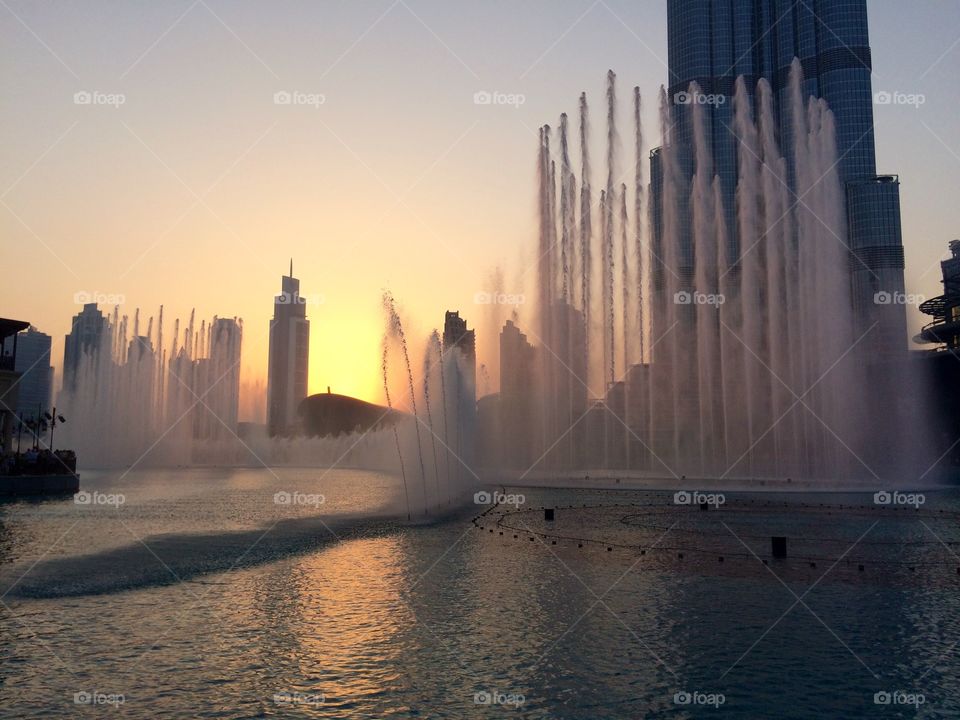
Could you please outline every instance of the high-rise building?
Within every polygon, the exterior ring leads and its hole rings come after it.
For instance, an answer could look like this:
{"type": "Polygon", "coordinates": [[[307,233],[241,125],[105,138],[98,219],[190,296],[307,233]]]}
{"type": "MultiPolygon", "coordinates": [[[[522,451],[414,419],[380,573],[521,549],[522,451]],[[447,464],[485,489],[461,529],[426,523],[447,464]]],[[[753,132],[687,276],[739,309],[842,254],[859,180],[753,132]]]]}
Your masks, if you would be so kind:
{"type": "Polygon", "coordinates": [[[536,403],[540,395],[538,389],[537,355],[533,347],[512,320],[507,320],[500,334],[500,429],[502,436],[500,444],[502,461],[505,467],[526,471],[539,456],[536,403]]]}
{"type": "Polygon", "coordinates": [[[76,385],[77,373],[85,356],[95,362],[99,360],[99,353],[102,343],[106,339],[109,323],[108,319],[98,308],[97,303],[88,303],[83,306],[82,311],[73,317],[71,331],[65,337],[63,371],[63,389],[67,391],[73,391],[76,385]]]}
{"type": "Polygon", "coordinates": [[[291,434],[295,430],[297,421],[297,409],[301,401],[307,397],[309,353],[309,322],[306,318],[306,308],[304,300],[300,295],[300,280],[293,277],[291,259],[289,275],[282,277],[281,294],[274,298],[274,314],[270,327],[268,378],[268,431],[271,436],[291,434]]]}
{"type": "Polygon", "coordinates": [[[17,353],[15,361],[15,371],[21,373],[16,411],[18,416],[24,419],[37,419],[39,413],[48,412],[50,407],[53,375],[53,369],[50,362],[51,337],[31,326],[17,335],[17,353]]]}
{"type": "MultiPolygon", "coordinates": [[[[803,68],[802,94],[824,99],[835,116],[839,176],[845,192],[853,306],[862,332],[877,322],[877,329],[862,342],[873,357],[897,355],[906,350],[906,318],[903,303],[876,303],[878,293],[902,295],[904,259],[901,230],[898,179],[892,175],[877,175],[874,137],[873,98],[866,0],[668,0],[668,37],[669,95],[673,139],[680,149],[678,161],[685,176],[692,174],[693,106],[688,91],[694,81],[705,97],[724,98],[726,102],[712,102],[704,106],[715,168],[721,187],[728,228],[734,228],[738,154],[734,125],[734,84],[741,75],[752,98],[761,77],[770,83],[781,149],[788,166],[791,204],[796,203],[789,77],[795,57],[803,68]]],[[[651,190],[653,197],[653,252],[664,258],[664,249],[658,244],[662,233],[661,208],[663,170],[657,150],[651,156],[651,190]]],[[[689,236],[689,227],[680,227],[681,247],[676,249],[681,276],[692,262],[692,245],[682,239],[689,236]]],[[[729,263],[735,264],[741,253],[736,233],[730,232],[729,263]]],[[[662,268],[652,267],[654,293],[662,288],[662,268]]],[[[682,213],[681,224],[689,221],[689,213],[682,213]]]]}
{"type": "Polygon", "coordinates": [[[198,361],[197,375],[200,395],[204,397],[205,404],[196,421],[194,437],[201,439],[230,439],[237,431],[239,402],[241,341],[242,337],[242,325],[237,319],[215,318],[210,326],[207,347],[207,358],[198,361]]]}
{"type": "Polygon", "coordinates": [[[460,318],[459,311],[446,311],[443,338],[444,349],[449,350],[456,347],[463,353],[463,357],[475,366],[476,359],[475,338],[475,331],[467,329],[466,319],[460,318]]]}
{"type": "Polygon", "coordinates": [[[446,311],[443,335],[443,350],[446,358],[453,358],[452,364],[445,361],[444,373],[448,373],[452,367],[454,376],[446,383],[447,391],[452,394],[454,424],[453,451],[458,459],[456,466],[457,477],[462,478],[464,465],[470,467],[473,463],[473,449],[472,441],[476,424],[476,360],[475,331],[468,329],[466,319],[459,317],[459,311],[446,311]]]}

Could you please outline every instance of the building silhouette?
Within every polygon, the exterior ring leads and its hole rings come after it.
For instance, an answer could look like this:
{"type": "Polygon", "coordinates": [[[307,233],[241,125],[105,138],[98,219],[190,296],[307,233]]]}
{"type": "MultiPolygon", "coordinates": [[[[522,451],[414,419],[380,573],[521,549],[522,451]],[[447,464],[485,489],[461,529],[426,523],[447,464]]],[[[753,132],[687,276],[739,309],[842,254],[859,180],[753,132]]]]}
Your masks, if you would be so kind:
{"type": "Polygon", "coordinates": [[[309,354],[309,322],[306,318],[305,300],[300,296],[300,281],[293,276],[292,259],[289,275],[282,277],[281,294],[274,298],[274,314],[270,326],[267,401],[267,423],[269,436],[292,434],[297,429],[297,410],[302,400],[307,397],[309,354]]]}
{"type": "Polygon", "coordinates": [[[539,439],[537,403],[540,397],[537,361],[537,352],[513,321],[507,320],[500,334],[500,416],[499,428],[501,433],[500,450],[503,465],[507,468],[526,471],[539,456],[539,439]]]}
{"type": "Polygon", "coordinates": [[[82,311],[73,317],[71,331],[65,337],[63,369],[63,390],[70,392],[76,390],[77,375],[84,357],[89,357],[94,363],[99,362],[102,343],[109,338],[109,320],[98,308],[97,303],[88,303],[83,306],[82,311]]]}
{"type": "Polygon", "coordinates": [[[16,371],[18,351],[18,339],[21,331],[29,327],[29,322],[4,318],[0,318],[0,455],[12,451],[12,441],[16,419],[15,412],[18,402],[20,373],[16,371]]]}
{"type": "Polygon", "coordinates": [[[28,329],[19,333],[17,337],[17,352],[15,360],[15,371],[21,374],[19,382],[19,391],[16,407],[17,416],[25,420],[36,420],[40,414],[49,410],[52,397],[53,369],[50,362],[51,344],[51,337],[39,331],[31,325],[28,329]]]}
{"type": "MultiPolygon", "coordinates": [[[[877,322],[877,328],[862,342],[870,357],[901,355],[906,352],[906,317],[903,303],[876,304],[877,293],[904,293],[904,258],[901,228],[898,177],[876,173],[871,66],[866,0],[667,0],[670,119],[684,177],[693,174],[693,106],[684,95],[695,81],[705,96],[723,96],[727,101],[704,106],[715,171],[719,178],[728,228],[735,228],[735,190],[738,174],[733,99],[735,80],[742,75],[751,99],[761,77],[771,84],[781,150],[787,163],[792,202],[796,202],[789,78],[791,65],[796,57],[803,68],[803,95],[825,99],[835,117],[839,177],[845,192],[853,308],[862,332],[877,322]]],[[[662,215],[663,171],[659,149],[651,155],[652,248],[657,257],[664,257],[662,215]]],[[[693,266],[688,213],[681,213],[679,261],[681,275],[693,266]]],[[[729,260],[733,266],[742,252],[735,233],[730,233],[729,260]]],[[[663,268],[652,264],[653,292],[663,291],[663,268]]],[[[688,285],[690,276],[680,280],[688,285]]]]}
{"type": "Polygon", "coordinates": [[[944,288],[943,294],[925,301],[920,306],[921,312],[933,317],[932,321],[923,327],[921,331],[914,339],[919,343],[933,343],[940,344],[942,348],[952,353],[960,348],[960,240],[952,240],[949,245],[951,256],[941,262],[942,281],[944,288]]]}
{"type": "Polygon", "coordinates": [[[465,466],[470,468],[473,464],[473,447],[472,442],[476,425],[477,403],[476,394],[476,351],[474,330],[468,329],[466,319],[459,316],[459,311],[446,311],[443,335],[444,369],[447,391],[452,397],[447,400],[453,403],[454,411],[451,416],[454,421],[452,450],[456,459],[455,470],[458,478],[462,478],[465,466]]]}
{"type": "Polygon", "coordinates": [[[193,435],[195,439],[229,439],[237,434],[240,384],[240,359],[242,335],[242,323],[235,318],[215,318],[208,328],[207,357],[196,360],[195,378],[195,393],[204,400],[199,404],[194,418],[193,435]]]}

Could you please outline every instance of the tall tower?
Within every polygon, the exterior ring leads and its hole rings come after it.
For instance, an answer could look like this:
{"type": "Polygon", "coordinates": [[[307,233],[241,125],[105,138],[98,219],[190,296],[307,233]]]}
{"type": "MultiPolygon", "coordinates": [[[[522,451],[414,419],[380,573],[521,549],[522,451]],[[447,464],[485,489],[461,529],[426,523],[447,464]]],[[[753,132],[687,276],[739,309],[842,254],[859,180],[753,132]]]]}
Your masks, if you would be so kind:
{"type": "MultiPolygon", "coordinates": [[[[904,304],[877,302],[877,298],[902,297],[904,258],[900,218],[899,181],[894,175],[877,175],[873,123],[873,100],[866,0],[668,0],[668,93],[673,137],[679,148],[679,161],[684,177],[692,175],[692,106],[685,95],[695,81],[704,95],[722,96],[727,102],[709,104],[705,108],[715,170],[720,179],[728,228],[735,228],[735,189],[738,171],[737,139],[733,134],[733,95],[735,80],[742,75],[751,97],[761,77],[771,83],[780,145],[789,166],[790,204],[798,203],[792,158],[793,134],[789,96],[789,74],[794,57],[803,65],[803,95],[825,99],[836,119],[838,170],[845,192],[852,301],[859,324],[858,335],[877,322],[877,327],[863,342],[869,356],[897,356],[906,351],[906,318],[904,304]]],[[[656,150],[651,157],[651,186],[653,206],[654,252],[658,251],[661,193],[663,170],[656,150]]],[[[681,228],[681,247],[677,249],[681,274],[687,260],[693,261],[688,228],[681,228]]],[[[731,232],[728,250],[731,266],[739,260],[741,249],[736,234],[731,232]]],[[[662,287],[662,270],[653,267],[653,290],[662,287]]]]}
{"type": "Polygon", "coordinates": [[[269,436],[292,434],[296,428],[298,405],[307,395],[309,352],[309,322],[306,318],[306,309],[304,301],[299,292],[299,279],[293,277],[293,267],[291,258],[289,275],[282,277],[281,294],[274,298],[274,314],[270,327],[267,423],[269,436]]]}
{"type": "Polygon", "coordinates": [[[21,373],[20,388],[16,409],[18,416],[28,419],[37,419],[38,409],[40,413],[48,411],[51,400],[53,369],[50,362],[51,337],[39,331],[31,325],[28,329],[18,334],[18,348],[15,363],[15,371],[21,373]]]}
{"type": "Polygon", "coordinates": [[[100,363],[99,350],[109,331],[109,321],[98,308],[97,303],[85,303],[81,312],[73,317],[71,332],[65,336],[63,372],[63,390],[72,391],[76,389],[77,375],[85,356],[95,363],[100,363]]]}

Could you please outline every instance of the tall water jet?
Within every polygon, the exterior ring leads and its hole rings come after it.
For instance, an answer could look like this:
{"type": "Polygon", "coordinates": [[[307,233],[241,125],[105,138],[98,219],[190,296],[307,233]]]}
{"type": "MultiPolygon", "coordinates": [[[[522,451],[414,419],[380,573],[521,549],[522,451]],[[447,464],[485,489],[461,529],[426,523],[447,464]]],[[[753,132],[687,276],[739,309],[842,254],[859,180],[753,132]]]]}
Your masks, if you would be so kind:
{"type": "MultiPolygon", "coordinates": [[[[393,407],[389,387],[388,362],[389,347],[388,336],[385,332],[382,341],[382,361],[381,366],[385,398],[388,409],[392,411],[393,407]]],[[[408,522],[411,518],[411,509],[407,482],[399,434],[398,423],[393,423],[393,432],[395,440],[398,459],[399,461],[407,511],[407,516],[408,522]]]]}
{"type": "Polygon", "coordinates": [[[603,214],[604,272],[604,342],[606,362],[609,371],[608,380],[611,384],[616,381],[615,364],[615,327],[614,282],[615,275],[614,252],[615,180],[617,152],[619,143],[616,125],[616,91],[615,87],[616,75],[612,70],[608,70],[606,91],[607,107],[607,174],[605,200],[605,210],[603,214]]]}
{"type": "Polygon", "coordinates": [[[436,434],[434,428],[433,417],[431,405],[430,380],[430,375],[433,369],[433,363],[431,342],[433,337],[438,333],[434,330],[429,339],[424,353],[423,368],[423,391],[428,425],[431,437],[431,442],[434,466],[435,494],[435,501],[439,506],[439,469],[436,445],[436,434]]]}
{"type": "Polygon", "coordinates": [[[638,362],[643,363],[645,358],[644,277],[644,270],[642,238],[643,200],[643,138],[641,112],[641,95],[639,86],[634,86],[635,169],[634,188],[634,215],[636,294],[637,298],[638,362]]]}
{"type": "Polygon", "coordinates": [[[621,184],[620,199],[621,199],[620,210],[621,281],[622,289],[622,331],[623,371],[625,376],[630,366],[630,338],[633,333],[630,310],[632,306],[631,297],[630,263],[629,258],[630,252],[629,231],[630,227],[627,206],[627,184],[621,184]]]}
{"type": "Polygon", "coordinates": [[[581,158],[580,229],[579,236],[580,248],[581,296],[581,307],[584,325],[583,329],[587,368],[586,377],[590,379],[590,338],[591,334],[590,319],[591,315],[592,243],[591,212],[592,201],[590,185],[589,122],[586,93],[581,93],[579,101],[579,125],[581,158]]]}
{"type": "Polygon", "coordinates": [[[560,122],[559,126],[561,162],[560,173],[560,204],[559,208],[560,216],[561,283],[560,296],[564,302],[569,302],[570,284],[570,251],[571,231],[569,211],[571,200],[568,195],[570,167],[567,130],[567,116],[564,112],[560,117],[560,122]]]}
{"type": "Polygon", "coordinates": [[[383,304],[388,317],[388,327],[390,332],[399,340],[404,359],[411,407],[414,418],[414,423],[424,500],[424,513],[428,515],[428,507],[426,491],[426,485],[427,481],[419,426],[420,421],[417,409],[414,384],[407,342],[400,317],[396,309],[395,302],[390,292],[385,292],[383,296],[383,304]]]}

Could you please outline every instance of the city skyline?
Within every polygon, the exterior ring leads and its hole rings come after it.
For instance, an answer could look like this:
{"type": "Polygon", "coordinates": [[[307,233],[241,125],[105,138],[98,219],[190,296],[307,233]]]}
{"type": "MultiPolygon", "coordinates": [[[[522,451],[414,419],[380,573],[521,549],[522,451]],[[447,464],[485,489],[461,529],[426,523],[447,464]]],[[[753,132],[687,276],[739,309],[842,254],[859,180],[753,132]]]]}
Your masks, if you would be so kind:
{"type": "MultiPolygon", "coordinates": [[[[2,228],[22,263],[46,268],[53,291],[38,293],[15,276],[4,292],[8,316],[26,318],[54,339],[52,352],[60,386],[62,347],[77,293],[123,296],[122,313],[155,313],[161,303],[171,316],[240,315],[247,324],[242,363],[245,383],[266,379],[266,338],[273,271],[295,255],[305,288],[322,302],[311,313],[319,322],[311,340],[310,394],[330,385],[339,392],[379,402],[377,349],[382,328],[379,291],[388,286],[403,305],[415,338],[429,333],[437,306],[458,307],[478,330],[478,363],[495,369],[498,333],[507,315],[474,303],[475,294],[494,291],[493,269],[502,266],[505,292],[533,297],[529,250],[535,231],[533,177],[535,128],[545,118],[556,117],[580,88],[599,103],[605,68],[616,68],[625,86],[641,85],[646,127],[655,128],[656,93],[666,74],[665,8],[658,4],[555,4],[547,13],[498,7],[474,19],[483,28],[509,16],[506,36],[530,36],[524,45],[502,40],[508,56],[496,61],[482,51],[490,45],[464,33],[462,12],[454,19],[435,3],[344,9],[332,24],[345,37],[323,52],[293,43],[281,48],[276,37],[292,28],[268,24],[263,35],[253,31],[259,11],[215,5],[147,10],[135,34],[100,37],[115,54],[109,60],[93,52],[86,40],[118,23],[95,4],[78,16],[12,3],[4,30],[11,59],[30,66],[36,86],[6,80],[13,109],[0,117],[5,132],[18,140],[1,172],[5,189],[2,228]],[[474,105],[475,92],[524,95],[520,105],[474,105]],[[393,67],[378,61],[385,51],[415,42],[417,50],[393,67]],[[249,76],[241,94],[222,81],[238,62],[249,76]],[[405,72],[428,58],[445,60],[434,76],[405,72]],[[201,62],[207,71],[192,79],[176,71],[189,61],[201,62]],[[389,122],[368,120],[370,107],[389,108],[389,122]],[[88,104],[73,104],[77,92],[100,93],[88,104]],[[124,104],[100,106],[112,92],[124,94],[124,104]],[[357,76],[335,63],[345,51],[357,76]],[[384,83],[395,72],[404,72],[405,83],[384,83]],[[286,106],[274,93],[296,91],[286,106]],[[244,123],[225,124],[226,117],[240,114],[244,123]],[[199,281],[207,273],[218,275],[216,284],[199,281]],[[53,213],[48,196],[63,202],[53,213]],[[93,168],[93,182],[78,180],[93,168]]],[[[952,45],[960,14],[955,8],[921,5],[905,19],[892,3],[870,3],[875,92],[891,93],[890,104],[876,107],[878,172],[898,172],[901,178],[907,292],[930,297],[939,293],[937,270],[946,242],[960,232],[947,192],[960,181],[960,163],[949,139],[957,135],[957,88],[946,81],[960,51],[952,45]],[[924,42],[907,56],[897,52],[904,40],[923,32],[924,42]],[[925,96],[923,106],[900,105],[896,94],[925,96]]],[[[908,307],[911,335],[923,318],[908,307]]],[[[522,327],[530,321],[528,307],[521,306],[522,327]]]]}

